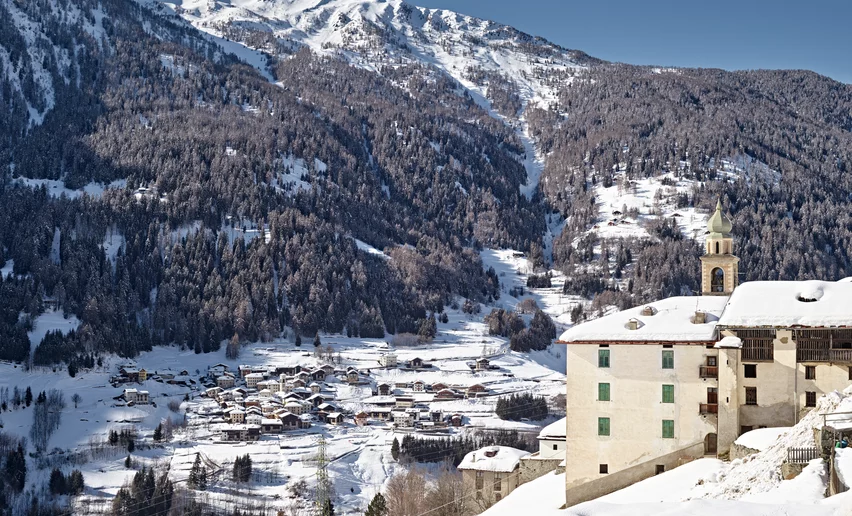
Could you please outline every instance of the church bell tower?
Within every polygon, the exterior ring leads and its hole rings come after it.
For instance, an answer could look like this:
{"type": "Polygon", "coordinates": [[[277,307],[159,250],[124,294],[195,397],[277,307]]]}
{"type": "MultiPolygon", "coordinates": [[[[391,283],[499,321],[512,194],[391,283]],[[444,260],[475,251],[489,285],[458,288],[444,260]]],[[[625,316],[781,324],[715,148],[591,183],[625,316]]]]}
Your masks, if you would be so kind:
{"type": "Polygon", "coordinates": [[[738,266],[739,258],[733,255],[733,240],[731,236],[732,222],[722,211],[721,201],[718,200],[715,212],[707,222],[708,234],[706,240],[705,254],[701,258],[701,295],[730,295],[738,284],[738,266]]]}

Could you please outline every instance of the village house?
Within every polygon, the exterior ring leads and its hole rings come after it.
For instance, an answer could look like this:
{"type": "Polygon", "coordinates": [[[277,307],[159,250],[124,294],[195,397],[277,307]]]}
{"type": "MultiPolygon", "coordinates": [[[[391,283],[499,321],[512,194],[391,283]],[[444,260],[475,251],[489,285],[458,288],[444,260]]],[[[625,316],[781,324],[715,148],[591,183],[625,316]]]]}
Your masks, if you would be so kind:
{"type": "Polygon", "coordinates": [[[219,388],[224,389],[232,388],[235,384],[235,380],[234,376],[229,373],[216,377],[216,383],[219,388]]]}
{"type": "MultiPolygon", "coordinates": [[[[303,419],[298,415],[291,413],[285,413],[281,415],[280,414],[279,418],[282,424],[282,429],[287,431],[291,430],[295,430],[303,427],[302,423],[303,419]]],[[[308,418],[308,424],[310,421],[308,418]]]]}
{"type": "Polygon", "coordinates": [[[247,388],[252,389],[256,389],[259,382],[264,380],[265,376],[261,373],[250,373],[245,376],[244,380],[247,388]]]}
{"type": "Polygon", "coordinates": [[[350,384],[355,384],[359,383],[360,379],[359,373],[357,370],[353,369],[349,369],[346,374],[346,381],[350,384]]]}
{"type": "Polygon", "coordinates": [[[460,414],[453,414],[448,418],[448,422],[450,426],[456,427],[460,427],[463,426],[463,416],[460,414]]]}
{"type": "Polygon", "coordinates": [[[358,426],[367,426],[368,422],[369,414],[363,411],[358,413],[354,417],[355,424],[358,426]]]}
{"type": "Polygon", "coordinates": [[[259,425],[249,425],[243,424],[241,425],[231,425],[227,426],[222,429],[223,435],[223,440],[228,441],[255,441],[259,439],[261,434],[261,430],[259,425]]]}
{"type": "Polygon", "coordinates": [[[453,400],[457,398],[456,392],[448,388],[446,388],[439,391],[435,394],[434,401],[444,401],[453,400]]]}
{"type": "Polygon", "coordinates": [[[697,457],[726,453],[739,435],[756,427],[790,427],[814,407],[820,394],[848,387],[852,372],[852,281],[754,281],[738,285],[738,263],[731,234],[732,224],[718,206],[706,225],[708,230],[700,273],[701,296],[673,297],[615,313],[570,328],[557,341],[566,345],[567,375],[567,411],[565,464],[566,500],[568,506],[611,492],[697,457]]]}
{"type": "Polygon", "coordinates": [[[407,364],[409,368],[418,369],[416,368],[421,368],[425,365],[422,359],[418,357],[416,357],[411,360],[407,364]]]}
{"type": "Polygon", "coordinates": [[[280,391],[280,384],[275,380],[264,380],[257,383],[258,390],[267,390],[273,393],[280,391]]]}
{"type": "Polygon", "coordinates": [[[321,392],[322,388],[320,384],[316,382],[313,382],[308,386],[313,394],[317,394],[321,392]]]}
{"type": "Polygon", "coordinates": [[[328,413],[325,419],[328,424],[336,425],[340,425],[344,423],[344,417],[342,413],[336,412],[328,413]]]}
{"type": "Polygon", "coordinates": [[[412,384],[412,390],[415,392],[424,392],[426,383],[420,380],[415,380],[412,384]]]}
{"type": "Polygon", "coordinates": [[[245,423],[246,412],[239,408],[235,408],[230,411],[230,423],[235,424],[245,423]]]}
{"type": "Polygon", "coordinates": [[[283,429],[283,424],[280,419],[270,418],[264,418],[261,422],[261,429],[262,433],[280,433],[283,429]]]}
{"type": "Polygon", "coordinates": [[[392,368],[397,367],[397,355],[393,353],[386,353],[381,355],[378,361],[381,367],[388,368],[392,368]]]}
{"type": "Polygon", "coordinates": [[[401,428],[412,428],[414,425],[414,414],[410,412],[406,411],[394,411],[391,413],[391,417],[395,426],[401,428]]]}
{"type": "Polygon", "coordinates": [[[309,429],[312,425],[312,419],[311,415],[307,414],[302,414],[304,415],[299,416],[299,424],[301,429],[309,429]]]}
{"type": "Polygon", "coordinates": [[[469,386],[466,390],[466,398],[474,398],[482,395],[487,393],[489,389],[480,384],[476,384],[469,386]]]}
{"type": "Polygon", "coordinates": [[[484,357],[482,357],[475,360],[475,370],[478,372],[483,371],[487,371],[490,367],[490,360],[484,357]]]}
{"type": "Polygon", "coordinates": [[[545,474],[560,468],[560,464],[565,460],[565,451],[567,419],[563,418],[543,428],[538,435],[539,449],[538,451],[521,459],[520,468],[521,484],[528,482],[545,474]]]}
{"type": "Polygon", "coordinates": [[[377,387],[377,394],[380,396],[386,396],[391,394],[392,390],[391,385],[387,383],[380,383],[377,387]]]}
{"type": "Polygon", "coordinates": [[[465,492],[474,493],[473,498],[474,512],[477,513],[498,502],[520,485],[520,460],[530,454],[528,452],[504,446],[492,446],[468,453],[457,467],[462,473],[463,488],[465,492]]]}
{"type": "Polygon", "coordinates": [[[300,415],[305,412],[303,404],[299,402],[295,401],[289,401],[284,405],[284,409],[285,409],[295,415],[300,415]]]}
{"type": "Polygon", "coordinates": [[[149,393],[148,391],[133,389],[125,389],[124,394],[125,402],[129,404],[140,405],[144,405],[149,404],[149,393]]]}
{"type": "Polygon", "coordinates": [[[395,407],[400,408],[406,408],[413,407],[415,402],[414,397],[410,395],[399,395],[395,397],[395,407]]]}

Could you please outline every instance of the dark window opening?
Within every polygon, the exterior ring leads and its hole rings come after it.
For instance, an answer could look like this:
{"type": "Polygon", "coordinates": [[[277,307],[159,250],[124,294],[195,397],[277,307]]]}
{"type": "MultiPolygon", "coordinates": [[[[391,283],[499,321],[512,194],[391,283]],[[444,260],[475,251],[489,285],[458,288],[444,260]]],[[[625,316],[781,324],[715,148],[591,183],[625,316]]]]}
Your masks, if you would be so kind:
{"type": "Polygon", "coordinates": [[[816,405],[816,392],[811,391],[807,391],[806,394],[806,401],[805,406],[808,407],[815,407],[816,405]]]}
{"type": "Polygon", "coordinates": [[[745,387],[745,405],[757,405],[757,387],[745,387]]]}
{"type": "Polygon", "coordinates": [[[599,464],[599,473],[602,474],[608,474],[608,464],[599,464]]]}
{"type": "Polygon", "coordinates": [[[816,373],[815,366],[805,366],[805,379],[810,380],[815,380],[816,378],[816,373]]]}
{"type": "Polygon", "coordinates": [[[658,463],[655,467],[655,475],[658,475],[665,472],[665,465],[659,464],[658,463]]]}
{"type": "Polygon", "coordinates": [[[747,378],[757,378],[756,366],[758,366],[755,364],[744,364],[744,377],[747,378]]]}

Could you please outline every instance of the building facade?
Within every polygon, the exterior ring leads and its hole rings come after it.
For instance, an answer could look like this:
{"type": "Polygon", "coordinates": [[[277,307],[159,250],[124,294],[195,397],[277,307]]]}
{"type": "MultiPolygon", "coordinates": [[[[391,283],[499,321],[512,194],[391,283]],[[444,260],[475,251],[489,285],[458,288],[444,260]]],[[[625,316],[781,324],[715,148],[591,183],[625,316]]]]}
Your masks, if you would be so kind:
{"type": "Polygon", "coordinates": [[[701,296],[674,297],[615,313],[571,328],[558,339],[567,348],[567,416],[565,449],[566,501],[570,505],[600,496],[703,455],[725,454],[740,434],[759,427],[792,426],[815,405],[820,394],[847,387],[852,378],[852,282],[790,281],[749,282],[738,286],[738,259],[734,254],[731,223],[719,206],[709,220],[705,254],[701,260],[701,296]]]}

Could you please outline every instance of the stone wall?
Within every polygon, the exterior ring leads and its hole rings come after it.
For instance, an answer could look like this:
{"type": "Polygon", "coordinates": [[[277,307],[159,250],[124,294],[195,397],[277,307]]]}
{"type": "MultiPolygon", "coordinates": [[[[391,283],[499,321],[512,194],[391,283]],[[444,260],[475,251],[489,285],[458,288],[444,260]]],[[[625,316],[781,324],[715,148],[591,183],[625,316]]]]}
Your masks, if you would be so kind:
{"type": "Polygon", "coordinates": [[[753,449],[742,445],[734,444],[730,448],[730,453],[728,459],[732,461],[739,458],[743,458],[748,456],[759,452],[759,450],[753,449]]]}
{"type": "Polygon", "coordinates": [[[664,465],[667,471],[690,461],[704,456],[704,442],[701,441],[671,453],[650,460],[574,487],[566,489],[566,508],[580,503],[598,498],[629,486],[637,482],[656,475],[656,465],[664,465]]]}
{"type": "Polygon", "coordinates": [[[529,457],[521,459],[520,464],[520,484],[524,484],[530,481],[540,477],[550,472],[560,469],[559,465],[565,458],[537,458],[538,453],[529,457]]]}

